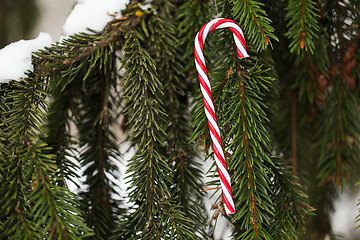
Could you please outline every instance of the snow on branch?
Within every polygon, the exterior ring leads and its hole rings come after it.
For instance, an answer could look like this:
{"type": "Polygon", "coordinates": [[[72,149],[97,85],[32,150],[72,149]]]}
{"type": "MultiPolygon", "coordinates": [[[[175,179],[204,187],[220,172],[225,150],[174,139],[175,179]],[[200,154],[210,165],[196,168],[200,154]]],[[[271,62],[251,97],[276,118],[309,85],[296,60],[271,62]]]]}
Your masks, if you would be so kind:
{"type": "Polygon", "coordinates": [[[117,0],[106,0],[102,1],[96,0],[87,0],[79,3],[75,6],[73,10],[68,17],[63,27],[65,34],[70,35],[77,33],[84,32],[88,32],[88,29],[99,31],[103,30],[107,23],[108,22],[114,19],[114,17],[121,17],[120,10],[125,9],[127,4],[129,4],[129,0],[125,0],[121,1],[117,0]]]}
{"type": "Polygon", "coordinates": [[[32,53],[49,45],[53,42],[51,36],[47,33],[40,33],[36,39],[30,40],[22,40],[12,43],[0,50],[0,83],[6,83],[12,80],[19,80],[26,77],[25,73],[29,71],[33,71],[32,58],[32,53]]]}
{"type": "MultiPolygon", "coordinates": [[[[120,1],[116,0],[105,0],[101,1],[95,0],[82,0],[77,4],[69,15],[63,27],[66,36],[77,34],[81,32],[91,34],[90,29],[96,31],[103,31],[109,22],[115,19],[121,17],[121,10],[125,9],[129,2],[129,0],[120,1]]],[[[51,36],[47,33],[40,33],[36,39],[30,40],[22,40],[12,43],[0,50],[0,83],[6,83],[13,79],[18,81],[26,77],[26,73],[34,70],[32,63],[32,54],[38,50],[50,45],[53,43],[51,36]]]]}

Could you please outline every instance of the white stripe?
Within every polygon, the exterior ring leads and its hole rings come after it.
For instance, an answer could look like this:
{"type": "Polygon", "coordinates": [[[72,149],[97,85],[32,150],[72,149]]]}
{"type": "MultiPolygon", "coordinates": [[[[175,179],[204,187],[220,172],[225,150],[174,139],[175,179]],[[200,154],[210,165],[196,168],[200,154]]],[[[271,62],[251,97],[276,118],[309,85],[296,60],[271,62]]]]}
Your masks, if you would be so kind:
{"type": "MultiPolygon", "coordinates": [[[[240,32],[241,36],[245,39],[242,29],[236,24],[232,22],[225,22],[220,25],[218,26],[217,27],[216,29],[231,28],[235,28],[238,31],[240,32]]],[[[235,38],[237,38],[235,34],[234,37],[235,38]]]]}
{"type": "MultiPolygon", "coordinates": [[[[227,189],[225,185],[226,184],[221,183],[222,188],[223,192],[223,195],[226,195],[222,197],[226,197],[231,206],[235,209],[234,204],[232,197],[230,193],[227,189]]],[[[226,205],[227,204],[224,204],[226,208],[227,208],[226,205]]]]}
{"type": "Polygon", "coordinates": [[[218,20],[219,19],[215,19],[211,21],[205,26],[203,33],[203,45],[205,42],[205,40],[207,36],[209,33],[209,31],[213,24],[217,22],[218,20]]]}
{"type": "Polygon", "coordinates": [[[208,120],[214,128],[217,133],[220,133],[216,130],[218,130],[218,126],[216,126],[217,125],[215,121],[207,110],[205,108],[205,113],[208,119],[208,120]],[[215,123],[215,126],[214,125],[215,123]]]}
{"type": "Polygon", "coordinates": [[[221,171],[227,182],[228,182],[230,186],[231,188],[231,182],[230,177],[227,171],[222,164],[219,159],[216,158],[216,156],[215,156],[215,160],[218,167],[218,171],[221,171]]]}
{"type": "Polygon", "coordinates": [[[224,152],[223,154],[222,146],[217,140],[214,134],[210,131],[210,134],[212,139],[213,145],[214,145],[216,146],[212,146],[216,148],[222,157],[224,159],[225,159],[224,152]]]}
{"type": "MultiPolygon", "coordinates": [[[[215,136],[210,132],[211,138],[214,146],[212,147],[215,147],[218,151],[224,160],[225,162],[225,159],[223,151],[221,145],[220,146],[216,140],[215,136]]],[[[219,160],[220,162],[220,159],[219,160]]],[[[226,165],[226,162],[225,163],[226,165]]]]}
{"type": "MultiPolygon", "coordinates": [[[[205,113],[207,117],[208,120],[214,128],[214,129],[218,134],[220,137],[221,139],[220,131],[218,125],[215,120],[207,110],[205,107],[205,113]]],[[[219,142],[219,143],[221,147],[221,142],[219,142]]]]}
{"type": "MultiPolygon", "coordinates": [[[[232,206],[233,209],[235,209],[234,203],[230,193],[229,193],[226,188],[222,183],[222,188],[223,198],[226,198],[231,206],[232,206]]],[[[227,205],[224,202],[225,211],[227,215],[231,214],[231,213],[227,205]]]]}
{"type": "Polygon", "coordinates": [[[194,45],[195,43],[195,50],[197,53],[200,59],[204,65],[205,66],[206,66],[203,52],[202,51],[199,44],[198,37],[199,33],[198,32],[195,38],[194,45]]]}
{"type": "MultiPolygon", "coordinates": [[[[244,35],[241,29],[237,24],[230,22],[225,22],[217,27],[216,29],[229,28],[235,28],[241,35],[244,39],[245,39],[244,35]]],[[[233,33],[233,38],[234,36],[235,43],[240,52],[242,53],[244,57],[249,57],[249,56],[245,48],[241,43],[237,36],[233,33]]]]}
{"type": "Polygon", "coordinates": [[[244,37],[243,33],[241,29],[236,23],[230,22],[225,22],[223,23],[216,28],[216,29],[229,28],[234,28],[239,31],[242,36],[244,37]]]}
{"type": "MultiPolygon", "coordinates": [[[[225,158],[222,147],[221,143],[217,141],[216,136],[215,138],[215,134],[214,136],[210,130],[210,132],[213,143],[220,154],[223,158],[224,160],[225,158]]],[[[218,133],[219,135],[219,132],[218,133]]]]}
{"type": "MultiPolygon", "coordinates": [[[[225,193],[225,194],[227,198],[230,203],[230,205],[234,206],[232,205],[234,205],[233,200],[231,196],[230,191],[228,191],[226,187],[225,184],[222,183],[221,185],[224,187],[222,188],[227,190],[222,191],[225,193]]],[[[229,184],[230,186],[231,188],[231,184],[229,184]]]]}
{"type": "MultiPolygon", "coordinates": [[[[213,103],[210,99],[210,102],[209,101],[210,98],[209,97],[207,93],[206,91],[204,96],[204,92],[203,95],[206,101],[209,105],[210,109],[212,109],[215,114],[216,117],[216,115],[214,107],[213,103]]],[[[214,124],[218,125],[215,121],[215,119],[211,116],[210,111],[207,116],[210,120],[211,119],[210,121],[213,126],[214,126],[215,130],[217,130],[219,129],[215,127],[214,124]]],[[[207,110],[204,112],[208,112],[207,110]]]]}
{"type": "MultiPolygon", "coordinates": [[[[232,196],[231,195],[226,189],[224,192],[223,190],[223,195],[225,195],[227,200],[228,200],[229,203],[233,208],[235,211],[235,208],[232,196]]],[[[231,213],[227,206],[226,207],[226,203],[225,205],[224,203],[225,207],[226,214],[231,214],[231,213]]]]}
{"type": "Polygon", "coordinates": [[[215,112],[214,106],[212,101],[211,100],[210,96],[208,94],[202,86],[200,83],[200,86],[203,96],[208,104],[209,104],[210,109],[211,109],[215,112]]]}
{"type": "Polygon", "coordinates": [[[240,41],[236,36],[237,35],[233,34],[234,36],[235,43],[240,52],[242,53],[244,57],[249,57],[249,56],[246,50],[243,45],[242,45],[240,41]]]}
{"type": "Polygon", "coordinates": [[[195,59],[195,62],[196,68],[199,74],[203,79],[204,80],[206,85],[209,87],[209,88],[211,92],[211,85],[209,79],[207,75],[202,69],[198,63],[197,63],[195,59]]]}

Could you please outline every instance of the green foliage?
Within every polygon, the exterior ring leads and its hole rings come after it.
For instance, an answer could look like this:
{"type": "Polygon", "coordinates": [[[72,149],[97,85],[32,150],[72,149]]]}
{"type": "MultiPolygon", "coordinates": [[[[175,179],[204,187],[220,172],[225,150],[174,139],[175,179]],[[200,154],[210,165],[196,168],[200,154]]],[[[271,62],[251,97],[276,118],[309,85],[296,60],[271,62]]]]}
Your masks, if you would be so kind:
{"type": "MultiPolygon", "coordinates": [[[[233,239],[323,239],[327,236],[334,236],[330,221],[334,199],[339,195],[338,188],[347,184],[358,175],[360,130],[358,125],[359,83],[359,1],[272,1],[268,4],[252,0],[211,1],[201,0],[170,1],[154,0],[149,1],[132,1],[122,13],[123,17],[110,21],[102,32],[78,33],[34,54],[33,58],[34,70],[19,82],[2,83],[0,89],[0,195],[0,239],[215,239],[211,231],[213,223],[204,209],[205,192],[220,188],[215,162],[207,171],[208,182],[203,183],[203,175],[196,147],[202,146],[207,160],[212,159],[211,142],[195,68],[193,62],[193,40],[200,27],[215,16],[234,19],[244,31],[250,57],[246,59],[238,59],[231,33],[227,30],[217,30],[208,37],[205,46],[205,56],[210,76],[213,97],[232,183],[236,213],[226,217],[230,224],[233,239]],[[128,184],[127,196],[119,196],[118,182],[118,161],[124,157],[119,148],[119,118],[126,142],[136,154],[130,159],[126,159],[126,180],[128,184]],[[77,185],[79,176],[85,179],[80,190],[70,192],[69,185],[77,185]]],[[[210,199],[214,213],[211,219],[216,221],[223,209],[221,197],[210,199]]],[[[218,189],[212,196],[221,196],[218,189]]]]}
{"type": "Polygon", "coordinates": [[[4,175],[0,190],[4,197],[1,201],[1,210],[3,230],[3,235],[10,239],[38,239],[46,237],[60,239],[77,239],[88,236],[90,231],[85,225],[78,207],[79,203],[67,189],[56,185],[56,168],[53,155],[46,154],[49,150],[46,144],[39,139],[44,130],[43,126],[45,119],[46,102],[45,98],[48,88],[41,77],[38,81],[30,76],[22,82],[11,82],[3,92],[2,100],[2,138],[7,140],[1,144],[1,156],[8,160],[2,161],[0,166],[4,175]],[[83,235],[84,231],[88,234],[83,235]]]}
{"type": "Polygon", "coordinates": [[[116,191],[106,175],[116,169],[112,162],[119,154],[113,135],[109,130],[109,124],[115,116],[107,112],[112,110],[111,104],[104,103],[114,100],[102,91],[98,92],[93,86],[89,89],[85,88],[85,81],[100,84],[99,78],[106,83],[101,85],[109,94],[111,87],[116,86],[117,76],[113,43],[121,43],[121,37],[117,32],[126,26],[118,24],[116,30],[111,26],[102,34],[80,34],[69,38],[43,51],[38,52],[33,61],[36,69],[25,82],[7,84],[2,92],[2,130],[1,139],[9,139],[2,142],[2,155],[6,159],[14,158],[14,161],[2,161],[3,179],[1,191],[9,194],[4,200],[4,217],[1,221],[4,235],[16,239],[39,239],[46,236],[52,239],[107,238],[115,221],[115,212],[119,213],[118,204],[108,196],[116,191]],[[85,172],[88,178],[89,191],[80,195],[86,198],[81,206],[85,212],[80,211],[80,205],[74,194],[70,193],[66,187],[66,179],[73,180],[76,176],[77,164],[73,162],[72,145],[76,143],[71,139],[69,127],[70,121],[79,121],[80,143],[83,147],[80,157],[81,164],[89,163],[85,172]],[[47,105],[45,98],[53,93],[53,98],[48,123],[45,128],[47,105]],[[10,162],[14,167],[13,175],[4,174],[10,166],[10,162]],[[92,231],[85,225],[84,220],[96,231],[92,238],[92,231]],[[87,103],[91,103],[91,111],[86,109],[87,103]],[[47,141],[52,148],[48,147],[43,141],[47,141]],[[12,187],[9,182],[17,183],[12,187]],[[69,116],[70,109],[74,117],[69,116]],[[102,194],[108,189],[109,194],[102,194]],[[94,123],[99,126],[93,129],[94,123]],[[99,152],[102,147],[104,152],[99,152]]]}
{"type": "Polygon", "coordinates": [[[77,154],[78,156],[78,151],[74,146],[76,142],[69,132],[70,130],[70,121],[72,117],[69,110],[74,104],[71,100],[73,97],[70,89],[74,89],[74,84],[63,92],[60,90],[54,91],[53,100],[50,106],[48,120],[46,138],[45,140],[51,149],[51,153],[55,155],[57,168],[58,185],[65,187],[66,185],[65,178],[75,184],[77,184],[75,180],[80,177],[77,173],[79,167],[77,163],[78,161],[77,154]],[[68,98],[68,96],[72,96],[72,98],[68,98]]]}
{"type": "MultiPolygon", "coordinates": [[[[158,51],[154,51],[151,53],[157,63],[160,82],[162,81],[164,88],[164,108],[167,114],[166,123],[166,153],[168,156],[168,163],[173,169],[173,186],[168,187],[174,190],[172,193],[173,199],[177,204],[183,207],[182,211],[189,217],[192,222],[192,230],[200,239],[207,239],[205,217],[202,217],[203,207],[201,200],[203,196],[202,192],[203,188],[201,165],[195,160],[196,154],[191,143],[187,142],[192,132],[190,124],[189,107],[190,104],[188,91],[190,83],[184,74],[187,64],[191,62],[192,58],[187,55],[188,49],[183,46],[177,38],[177,33],[181,34],[183,30],[181,24],[176,28],[176,19],[170,17],[175,14],[175,6],[169,4],[172,10],[162,15],[160,19],[153,23],[149,21],[154,26],[162,24],[164,33],[158,35],[163,36],[149,44],[152,45],[164,46],[158,51]],[[157,52],[163,53],[159,55],[167,57],[160,57],[157,52]]],[[[183,4],[182,9],[188,9],[183,4]]],[[[159,8],[165,8],[161,4],[159,8]]],[[[192,4],[191,8],[196,7],[192,4]]],[[[197,26],[192,25],[193,29],[197,26]]],[[[177,19],[181,18],[178,15],[177,19]]]]}
{"type": "Polygon", "coordinates": [[[270,166],[271,170],[275,174],[273,178],[272,189],[275,208],[275,213],[270,223],[270,231],[272,234],[271,239],[296,239],[302,234],[305,229],[306,220],[302,216],[309,214],[315,210],[315,209],[307,204],[307,195],[304,194],[302,186],[299,183],[299,179],[292,174],[292,170],[282,159],[276,158],[271,158],[274,165],[270,166]]]}
{"type": "MultiPolygon", "coordinates": [[[[271,239],[275,236],[286,236],[290,239],[297,239],[300,235],[305,221],[304,216],[309,212],[302,206],[307,206],[304,192],[294,181],[293,173],[289,170],[283,170],[280,166],[283,160],[277,160],[276,166],[269,153],[271,152],[270,137],[268,130],[268,108],[274,93],[274,81],[272,69],[266,69],[262,64],[264,58],[256,58],[257,52],[249,46],[250,56],[256,56],[245,60],[238,60],[236,53],[236,49],[228,32],[213,32],[216,37],[214,41],[209,35],[211,57],[214,68],[213,72],[210,76],[214,102],[222,132],[225,154],[229,156],[228,161],[229,170],[231,173],[235,207],[238,211],[231,218],[235,226],[233,233],[234,239],[271,239]],[[289,206],[278,213],[278,204],[288,200],[289,206]],[[289,223],[296,221],[300,224],[296,227],[289,223]],[[293,192],[286,191],[294,187],[293,192]]],[[[205,145],[206,153],[210,146],[209,133],[200,95],[196,99],[196,105],[193,112],[193,123],[195,130],[192,139],[201,139],[200,143],[205,145]]],[[[218,181],[210,182],[215,188],[220,185],[218,181]]],[[[216,176],[215,171],[210,171],[211,176],[216,176]]],[[[224,17],[228,17],[225,12],[224,17]]],[[[271,65],[268,61],[266,65],[271,65]]]]}
{"type": "MultiPolygon", "coordinates": [[[[232,110],[228,112],[229,120],[235,117],[239,119],[235,125],[229,127],[230,130],[225,139],[229,144],[226,148],[231,154],[229,168],[234,172],[233,177],[235,181],[233,189],[236,203],[236,208],[240,210],[234,216],[235,220],[239,220],[241,226],[245,229],[244,233],[238,235],[238,239],[270,239],[270,234],[266,228],[268,217],[274,215],[274,207],[269,195],[271,194],[270,187],[269,176],[265,173],[270,171],[266,165],[271,165],[270,159],[267,153],[270,149],[267,149],[269,137],[263,122],[268,120],[263,108],[266,108],[262,102],[264,94],[268,89],[269,84],[274,79],[263,77],[264,71],[260,67],[255,65],[245,73],[240,75],[240,82],[235,80],[239,70],[229,76],[229,84],[233,90],[226,93],[231,99],[227,105],[232,110]],[[242,210],[248,208],[247,212],[242,210]]],[[[225,88],[229,89],[226,85],[225,88]]]]}
{"type": "Polygon", "coordinates": [[[159,80],[154,60],[150,56],[148,52],[141,46],[139,40],[130,35],[127,39],[124,50],[123,66],[126,70],[122,84],[124,90],[123,95],[125,101],[126,111],[129,121],[128,123],[131,130],[130,138],[132,142],[138,144],[138,151],[135,157],[130,160],[128,168],[130,180],[132,187],[130,195],[130,201],[136,203],[134,211],[126,224],[126,228],[132,231],[125,236],[132,239],[153,239],[158,238],[183,239],[194,239],[195,235],[191,230],[190,221],[183,213],[175,208],[179,208],[171,202],[171,195],[167,186],[172,182],[171,175],[167,174],[172,171],[162,153],[163,144],[165,133],[159,125],[164,119],[166,115],[163,109],[161,98],[163,86],[159,80]]]}
{"type": "Polygon", "coordinates": [[[278,40],[278,39],[273,33],[274,29],[271,25],[271,20],[267,16],[266,12],[261,8],[265,5],[259,1],[249,0],[230,0],[229,2],[233,3],[232,14],[238,22],[245,33],[247,37],[247,41],[255,46],[257,51],[265,50],[270,43],[271,47],[271,39],[278,40]]]}
{"type": "Polygon", "coordinates": [[[315,48],[314,40],[316,40],[318,35],[319,30],[318,21],[317,19],[319,16],[317,12],[319,10],[315,7],[316,2],[311,0],[289,0],[287,11],[286,20],[288,21],[288,25],[289,31],[287,35],[289,39],[292,39],[289,47],[291,52],[297,51],[298,55],[303,48],[306,51],[310,51],[310,53],[313,53],[315,48]]]}
{"type": "Polygon", "coordinates": [[[358,144],[359,134],[358,117],[356,113],[357,105],[358,101],[354,93],[345,88],[339,81],[335,81],[334,92],[327,99],[323,106],[330,110],[325,112],[323,128],[319,130],[324,135],[321,148],[321,153],[318,164],[319,173],[318,174],[320,180],[325,181],[333,180],[339,187],[348,178],[350,169],[349,166],[353,166],[353,171],[355,171],[359,157],[360,150],[357,146],[358,144]]]}
{"type": "Polygon", "coordinates": [[[183,54],[183,60],[185,63],[186,68],[184,70],[188,71],[193,68],[193,57],[194,59],[193,50],[193,46],[195,37],[197,32],[206,22],[209,12],[210,6],[208,1],[204,0],[194,0],[192,1],[186,1],[177,9],[178,27],[177,26],[179,44],[184,53],[183,54]]]}
{"type": "Polygon", "coordinates": [[[88,189],[81,193],[82,202],[85,207],[86,216],[85,217],[88,223],[95,231],[97,237],[94,239],[107,239],[110,235],[115,223],[115,214],[118,210],[119,202],[113,199],[117,191],[113,188],[116,184],[111,180],[107,174],[111,175],[115,178],[114,174],[117,169],[115,162],[118,161],[119,152],[114,132],[110,128],[116,116],[112,105],[116,102],[115,96],[116,92],[115,88],[117,78],[115,61],[116,59],[110,46],[95,53],[91,56],[88,67],[95,69],[101,69],[101,71],[92,71],[84,80],[80,77],[79,81],[84,81],[84,86],[81,88],[79,96],[78,116],[76,121],[79,133],[80,161],[86,177],[84,184],[88,185],[88,189]]]}
{"type": "Polygon", "coordinates": [[[200,171],[193,158],[195,154],[187,141],[189,134],[189,119],[187,115],[186,86],[183,72],[179,71],[183,66],[180,53],[180,47],[175,36],[176,31],[173,20],[169,17],[173,14],[174,5],[169,2],[160,2],[152,5],[152,12],[157,10],[158,14],[149,13],[132,35],[140,39],[128,38],[125,50],[125,55],[122,61],[126,70],[122,84],[129,128],[131,142],[139,145],[139,149],[143,149],[147,152],[138,152],[139,156],[131,161],[129,171],[133,171],[133,179],[140,178],[131,185],[137,187],[139,182],[149,182],[148,190],[156,189],[155,194],[151,192],[143,196],[137,194],[132,201],[144,202],[146,198],[151,199],[155,203],[139,206],[133,222],[138,225],[139,217],[145,215],[148,222],[144,221],[142,226],[138,226],[139,230],[143,232],[142,237],[167,236],[160,232],[169,227],[174,229],[172,234],[174,238],[194,239],[197,232],[205,238],[204,231],[204,223],[201,216],[201,207],[199,200],[201,196],[200,171]],[[158,220],[164,218],[155,213],[163,206],[170,209],[163,213],[170,222],[158,220]],[[149,213],[148,208],[154,209],[154,215],[149,213]],[[140,158],[144,158],[143,166],[139,164],[140,158]],[[169,179],[165,172],[172,172],[169,179]],[[138,125],[138,121],[143,122],[142,126],[138,125]],[[136,108],[133,102],[136,98],[136,108]],[[141,135],[141,139],[135,137],[141,135]],[[153,174],[153,168],[157,169],[153,174]],[[149,230],[149,224],[153,228],[149,230]],[[140,171],[141,166],[145,169],[140,171]],[[139,103],[140,98],[143,102],[139,103]],[[171,219],[180,219],[175,221],[171,219]]]}
{"type": "Polygon", "coordinates": [[[289,50],[282,48],[280,53],[275,53],[274,57],[282,56],[281,64],[277,65],[279,78],[284,80],[281,87],[279,110],[284,109],[277,119],[279,128],[277,134],[282,151],[296,169],[309,195],[310,203],[316,210],[316,215],[307,218],[308,231],[306,235],[308,239],[322,239],[327,235],[333,235],[330,222],[330,214],[334,209],[333,202],[339,195],[337,188],[348,183],[351,176],[356,176],[358,169],[358,146],[356,142],[359,133],[357,113],[358,101],[354,99],[355,89],[355,76],[357,71],[354,66],[354,57],[353,44],[359,41],[357,34],[353,30],[358,28],[355,24],[355,20],[358,15],[355,3],[343,4],[336,1],[290,1],[287,8],[286,17],[289,29],[283,28],[282,32],[279,24],[279,34],[286,34],[290,39],[289,50]],[[305,21],[298,21],[303,17],[305,21]],[[287,54],[290,49],[291,55],[287,54]],[[301,34],[302,30],[306,34],[301,34]]]}

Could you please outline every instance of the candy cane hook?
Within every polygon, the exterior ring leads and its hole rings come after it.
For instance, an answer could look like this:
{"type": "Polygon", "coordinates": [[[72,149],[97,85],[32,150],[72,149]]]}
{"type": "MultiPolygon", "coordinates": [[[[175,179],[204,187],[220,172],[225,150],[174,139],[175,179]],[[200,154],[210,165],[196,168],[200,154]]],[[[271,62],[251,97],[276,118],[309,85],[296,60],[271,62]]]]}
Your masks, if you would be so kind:
{"type": "Polygon", "coordinates": [[[205,24],[196,35],[194,51],[195,59],[195,63],[198,73],[198,78],[200,82],[200,86],[203,96],[203,101],[206,115],[208,120],[208,124],[213,145],[213,149],[217,166],[218,174],[220,178],[223,196],[223,200],[225,204],[225,210],[228,215],[235,213],[235,206],[233,200],[231,185],[231,181],[227,166],[225,161],[225,157],[223,151],[219,128],[217,123],[217,119],[215,112],[209,79],[203,52],[205,39],[209,33],[216,29],[222,28],[226,28],[233,32],[235,43],[237,47],[237,53],[239,58],[244,58],[249,56],[247,52],[246,45],[244,38],[243,32],[235,21],[229,19],[217,18],[205,24]]]}

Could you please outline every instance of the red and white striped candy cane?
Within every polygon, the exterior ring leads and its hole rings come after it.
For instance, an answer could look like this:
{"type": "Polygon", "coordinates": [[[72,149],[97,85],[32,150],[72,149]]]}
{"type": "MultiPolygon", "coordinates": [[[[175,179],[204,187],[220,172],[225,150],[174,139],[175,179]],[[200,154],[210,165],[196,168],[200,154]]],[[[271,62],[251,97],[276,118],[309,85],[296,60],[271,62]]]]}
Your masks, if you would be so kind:
{"type": "Polygon", "coordinates": [[[240,58],[244,58],[249,56],[247,52],[246,44],[244,38],[243,32],[235,21],[229,19],[217,18],[205,24],[196,35],[194,52],[195,58],[195,64],[198,72],[198,76],[203,97],[203,101],[210,131],[211,138],[213,143],[213,149],[220,179],[225,206],[225,210],[228,215],[235,213],[235,206],[233,200],[231,185],[231,180],[225,160],[220,133],[215,112],[211,90],[211,86],[209,80],[203,52],[205,39],[209,33],[216,29],[222,28],[226,28],[233,32],[233,34],[237,48],[237,53],[240,58]]]}

